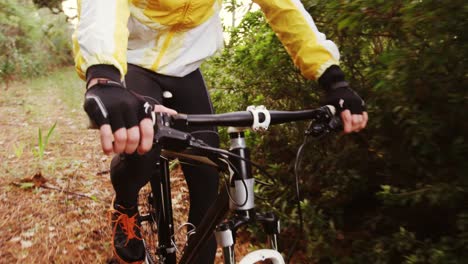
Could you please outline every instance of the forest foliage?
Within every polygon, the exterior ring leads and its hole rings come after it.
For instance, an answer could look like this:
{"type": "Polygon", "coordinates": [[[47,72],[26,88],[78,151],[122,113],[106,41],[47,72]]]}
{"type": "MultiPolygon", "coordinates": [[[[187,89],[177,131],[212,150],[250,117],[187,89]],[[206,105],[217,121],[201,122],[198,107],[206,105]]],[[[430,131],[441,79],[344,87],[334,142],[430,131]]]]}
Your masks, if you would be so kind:
{"type": "Polygon", "coordinates": [[[71,34],[72,26],[67,22],[67,18],[63,13],[58,12],[57,3],[61,2],[56,0],[53,6],[50,4],[54,1],[47,1],[48,5],[44,6],[44,2],[39,1],[35,4],[30,0],[1,0],[0,6],[0,81],[6,85],[13,80],[28,77],[32,77],[48,73],[51,68],[66,64],[70,64],[73,60],[71,53],[71,34]]]}
{"type": "MultiPolygon", "coordinates": [[[[346,1],[304,0],[304,5],[312,15],[319,29],[338,44],[342,57],[341,65],[354,89],[365,98],[370,118],[368,128],[358,134],[333,136],[323,140],[308,142],[301,168],[302,207],[305,221],[302,248],[311,263],[468,263],[468,137],[468,88],[466,67],[468,55],[466,28],[468,28],[468,4],[461,0],[435,1],[384,1],[366,0],[346,1]]],[[[203,66],[217,112],[242,109],[251,104],[264,104],[270,109],[292,110],[319,106],[321,91],[316,83],[302,78],[260,12],[249,13],[231,35],[231,40],[222,54],[203,66]]],[[[275,189],[262,188],[271,202],[283,210],[286,221],[298,213],[291,204],[294,199],[294,185],[293,162],[297,148],[302,142],[305,125],[272,127],[265,135],[250,135],[255,145],[255,159],[271,165],[268,168],[277,180],[275,189]]],[[[297,228],[295,219],[285,223],[290,228],[297,228]]]]}

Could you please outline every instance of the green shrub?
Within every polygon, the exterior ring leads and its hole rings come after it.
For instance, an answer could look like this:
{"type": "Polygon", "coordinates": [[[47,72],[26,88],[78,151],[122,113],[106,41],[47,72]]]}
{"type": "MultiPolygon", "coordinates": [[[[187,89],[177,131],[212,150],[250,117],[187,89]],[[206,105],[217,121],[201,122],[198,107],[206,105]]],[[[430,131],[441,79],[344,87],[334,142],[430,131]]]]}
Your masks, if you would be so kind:
{"type": "MultiPolygon", "coordinates": [[[[316,21],[318,28],[339,45],[342,56],[342,65],[352,86],[366,99],[370,120],[367,129],[358,134],[333,137],[320,142],[312,142],[306,146],[306,154],[301,167],[303,204],[305,227],[303,249],[308,257],[308,263],[468,263],[467,221],[468,209],[468,140],[467,110],[468,96],[466,70],[468,50],[465,31],[468,26],[468,5],[462,0],[436,1],[324,1],[309,0],[303,2],[316,21]]],[[[221,55],[203,66],[217,112],[242,109],[251,104],[264,104],[270,109],[295,109],[319,106],[320,91],[315,84],[302,79],[260,13],[250,13],[233,33],[231,43],[221,55]]],[[[298,231],[294,221],[289,218],[298,214],[290,203],[294,199],[292,170],[295,151],[301,142],[305,124],[297,126],[281,126],[270,129],[266,136],[261,135],[253,136],[255,149],[254,158],[266,164],[276,164],[270,170],[278,182],[274,190],[260,188],[269,201],[283,211],[286,229],[298,231]]]]}
{"type": "Polygon", "coordinates": [[[30,77],[47,73],[50,68],[66,64],[72,63],[70,38],[71,30],[71,26],[66,22],[66,17],[63,13],[53,14],[49,9],[45,8],[37,9],[31,1],[25,1],[5,0],[0,3],[0,79],[8,85],[8,82],[15,78],[30,77]]]}

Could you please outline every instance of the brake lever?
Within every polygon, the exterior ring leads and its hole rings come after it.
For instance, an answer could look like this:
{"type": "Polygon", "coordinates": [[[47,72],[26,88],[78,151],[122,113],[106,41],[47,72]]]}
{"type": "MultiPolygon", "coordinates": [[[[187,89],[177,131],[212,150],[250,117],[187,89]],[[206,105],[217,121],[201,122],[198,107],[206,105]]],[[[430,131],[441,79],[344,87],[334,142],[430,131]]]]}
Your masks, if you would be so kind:
{"type": "Polygon", "coordinates": [[[315,119],[310,123],[309,128],[305,131],[305,135],[308,136],[310,135],[314,137],[320,137],[326,134],[333,132],[339,131],[343,129],[342,121],[340,117],[335,114],[335,108],[332,106],[324,106],[320,108],[322,113],[315,119]]]}
{"type": "Polygon", "coordinates": [[[192,137],[190,133],[183,132],[170,127],[170,116],[165,113],[156,113],[155,119],[154,130],[154,136],[153,143],[159,145],[163,147],[171,146],[171,149],[175,149],[184,148],[188,146],[189,142],[192,137]]]}
{"type": "Polygon", "coordinates": [[[189,133],[178,130],[170,127],[174,122],[174,117],[164,113],[159,113],[156,115],[154,128],[155,130],[154,139],[153,143],[172,150],[181,150],[190,147],[198,148],[202,146],[208,145],[200,139],[195,138],[189,133]]]}
{"type": "Polygon", "coordinates": [[[330,121],[328,125],[332,131],[339,131],[343,130],[343,125],[341,117],[337,116],[333,116],[333,117],[330,121]]]}

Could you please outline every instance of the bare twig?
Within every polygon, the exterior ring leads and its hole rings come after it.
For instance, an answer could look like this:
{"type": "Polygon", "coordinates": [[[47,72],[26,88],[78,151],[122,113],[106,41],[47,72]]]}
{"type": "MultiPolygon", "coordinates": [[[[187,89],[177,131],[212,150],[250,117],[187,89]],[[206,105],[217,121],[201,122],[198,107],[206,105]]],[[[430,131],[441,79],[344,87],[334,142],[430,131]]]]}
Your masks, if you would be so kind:
{"type": "Polygon", "coordinates": [[[97,172],[96,175],[102,175],[110,173],[110,170],[102,170],[104,171],[97,172]]]}
{"type": "MultiPolygon", "coordinates": [[[[93,200],[97,200],[91,196],[85,194],[69,191],[65,190],[62,188],[45,184],[43,184],[39,186],[36,186],[36,188],[42,188],[51,190],[55,190],[60,192],[76,196],[83,198],[87,198],[93,200]]],[[[20,187],[24,186],[20,183],[16,182],[11,182],[11,185],[22,188],[20,187]]]]}

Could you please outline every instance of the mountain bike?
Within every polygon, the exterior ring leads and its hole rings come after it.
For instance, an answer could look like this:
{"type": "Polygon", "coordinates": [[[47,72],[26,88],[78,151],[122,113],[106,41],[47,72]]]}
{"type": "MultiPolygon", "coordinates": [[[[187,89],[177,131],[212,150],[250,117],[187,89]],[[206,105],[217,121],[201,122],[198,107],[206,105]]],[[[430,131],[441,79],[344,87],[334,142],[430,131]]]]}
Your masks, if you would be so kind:
{"type": "Polygon", "coordinates": [[[278,250],[278,236],[280,232],[280,220],[275,214],[270,212],[264,213],[255,211],[254,187],[255,181],[251,168],[258,165],[250,160],[250,151],[247,146],[244,132],[249,129],[256,131],[265,131],[270,125],[310,119],[311,124],[305,132],[306,136],[320,137],[340,128],[340,119],[334,115],[335,111],[334,106],[325,106],[315,109],[296,111],[270,111],[262,106],[249,106],[246,111],[233,112],[221,114],[195,115],[178,114],[171,116],[160,113],[156,113],[154,142],[156,147],[162,148],[159,163],[161,177],[154,177],[150,180],[151,192],[146,198],[148,207],[140,213],[140,223],[148,228],[144,237],[144,242],[147,249],[146,263],[173,264],[177,262],[176,252],[178,251],[174,240],[174,224],[171,197],[170,174],[169,163],[172,158],[198,166],[213,166],[221,172],[226,172],[228,177],[225,181],[225,188],[221,188],[217,198],[204,217],[200,225],[188,232],[189,237],[178,263],[184,264],[196,262],[197,254],[214,232],[218,245],[222,250],[225,264],[235,264],[234,248],[236,240],[236,233],[240,227],[255,223],[261,223],[268,238],[270,248],[253,251],[242,258],[240,264],[250,264],[269,259],[274,264],[286,263],[278,250]],[[171,128],[172,124],[182,123],[191,126],[211,125],[216,126],[227,126],[230,139],[230,145],[229,150],[212,147],[188,133],[171,128]]]}

